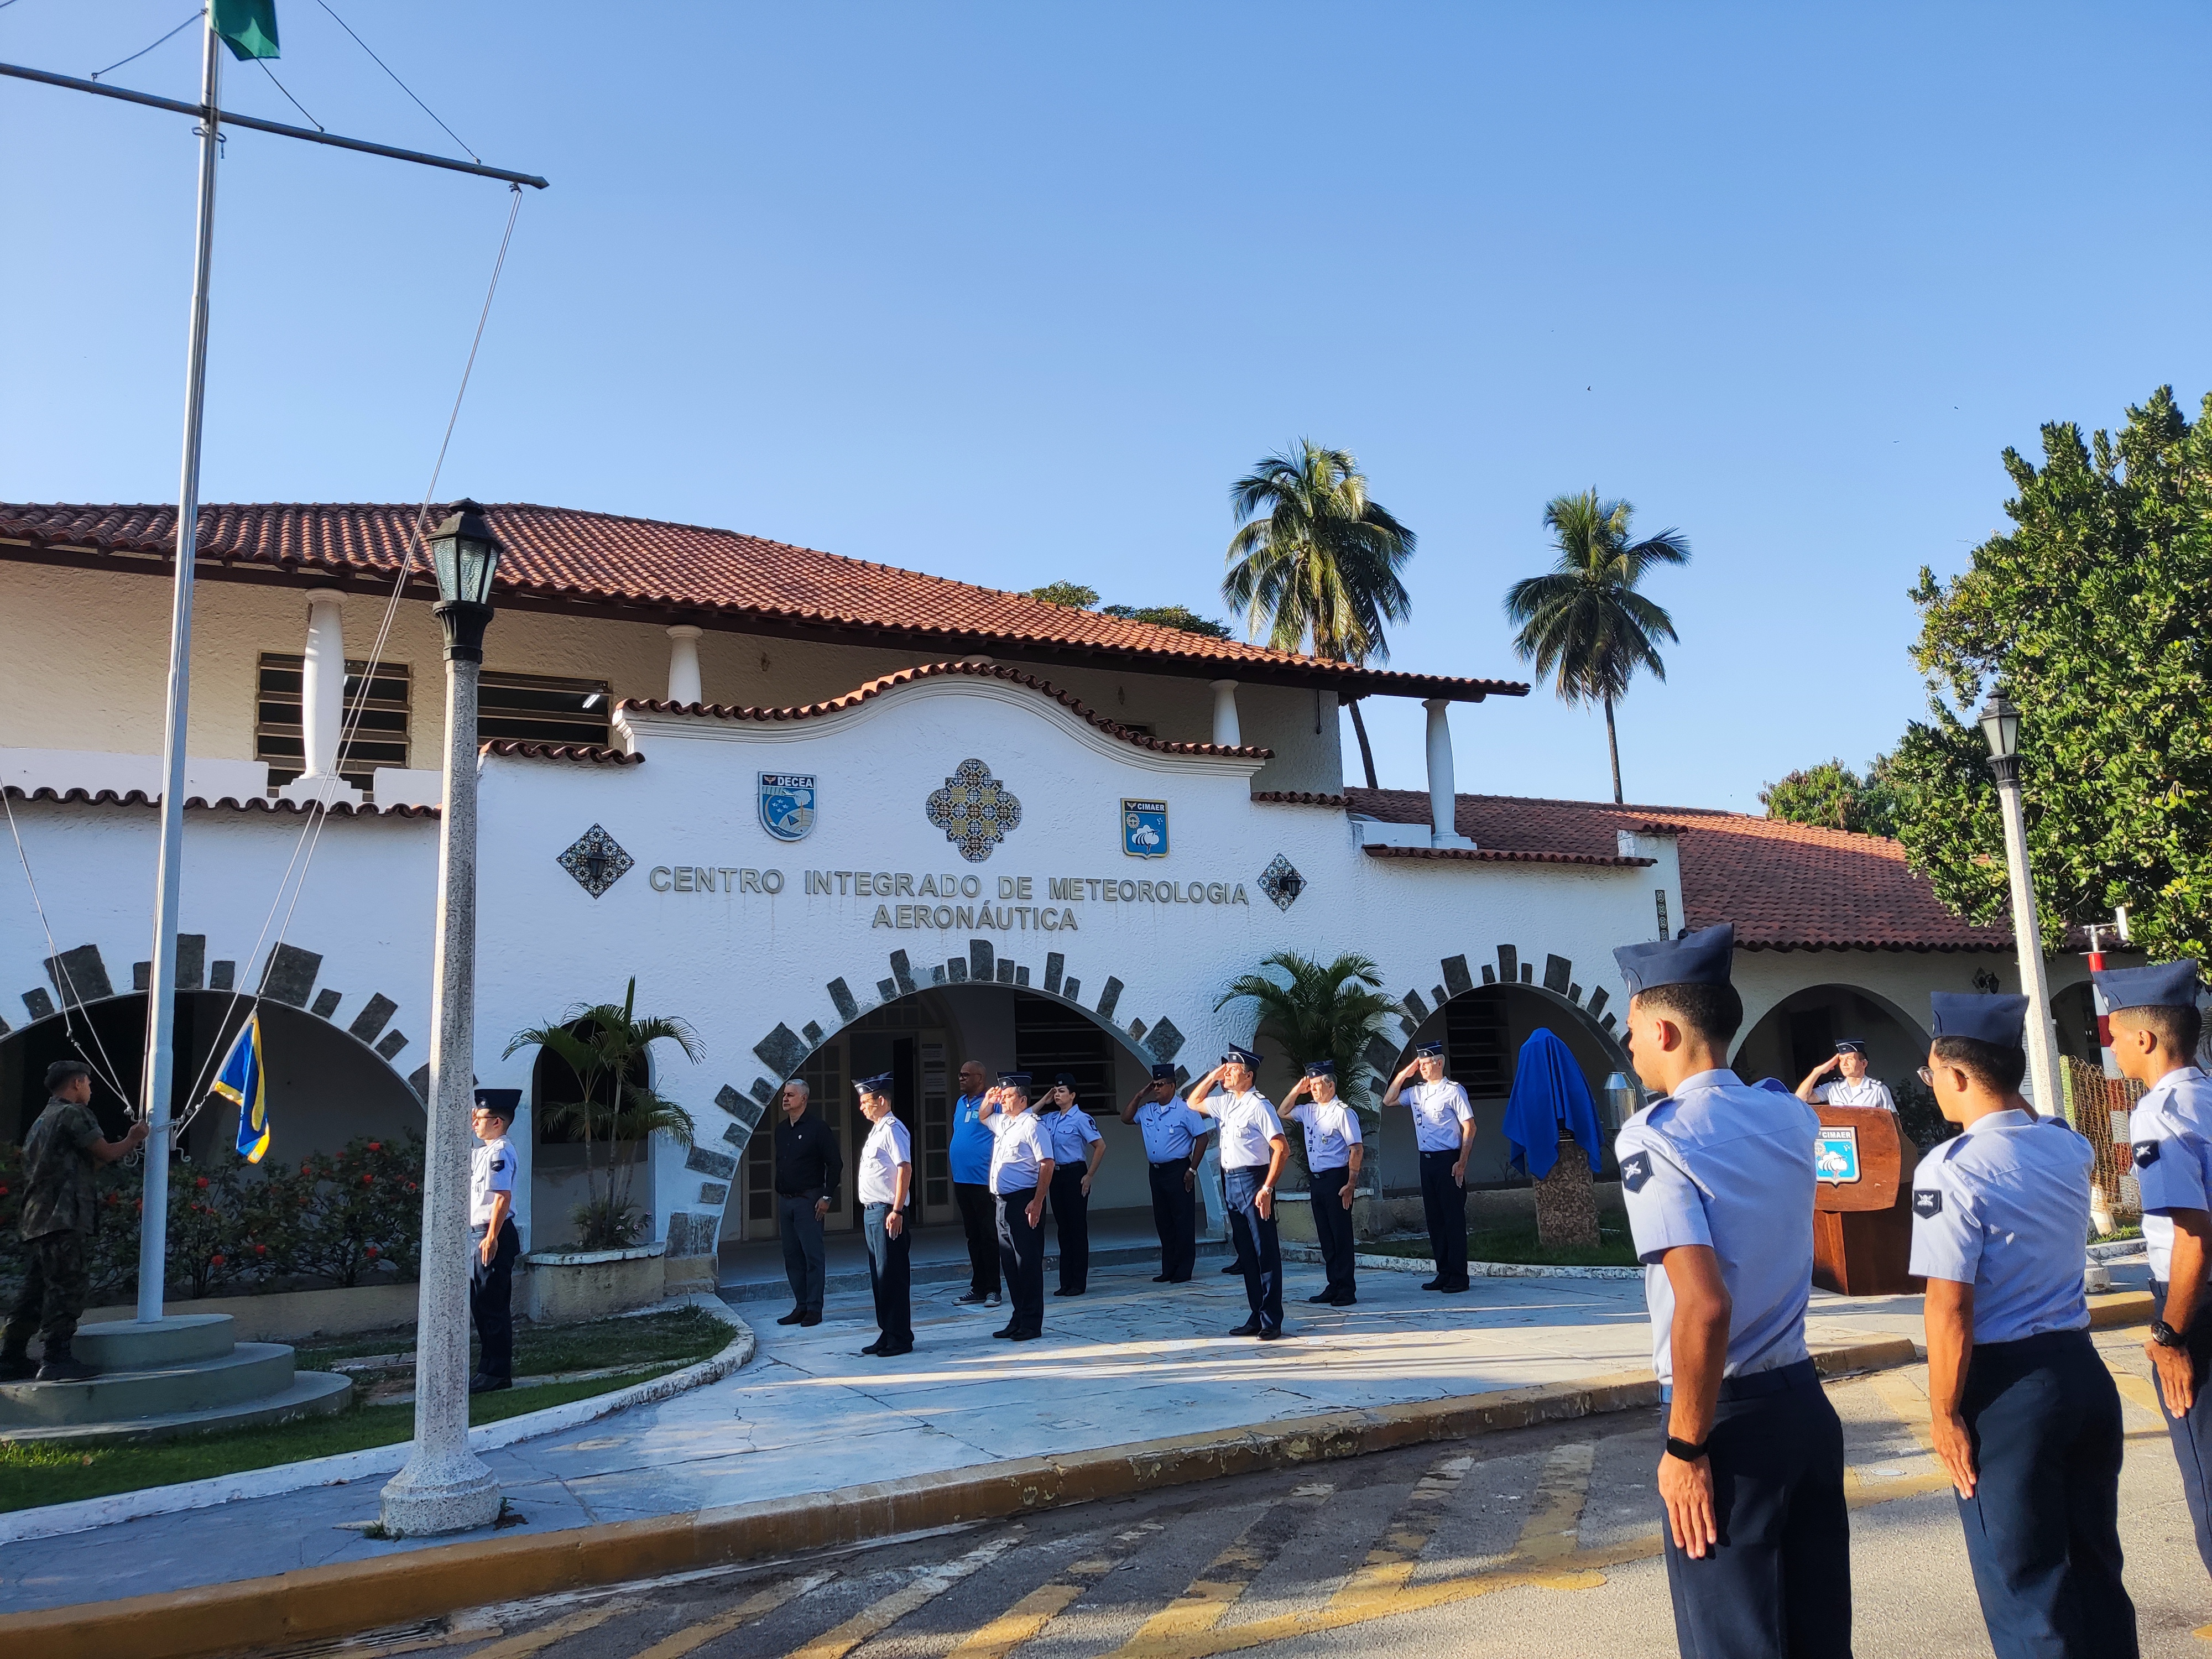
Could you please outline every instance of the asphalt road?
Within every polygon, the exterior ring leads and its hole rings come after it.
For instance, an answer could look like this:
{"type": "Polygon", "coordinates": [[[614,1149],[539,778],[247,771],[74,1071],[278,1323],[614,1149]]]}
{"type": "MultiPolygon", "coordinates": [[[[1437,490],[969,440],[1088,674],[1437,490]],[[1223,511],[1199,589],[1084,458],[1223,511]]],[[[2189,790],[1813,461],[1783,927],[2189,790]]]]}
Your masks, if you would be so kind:
{"type": "MultiPolygon", "coordinates": [[[[1652,1496],[1658,1416],[1644,1411],[1195,1486],[775,1564],[478,1610],[411,1631],[376,1633],[310,1651],[363,1658],[435,1649],[457,1659],[1197,1659],[1214,1654],[1490,1656],[1660,1659],[1675,1653],[1652,1496]]],[[[1856,1651],[1862,1655],[1989,1655],[1950,1491],[1924,1448],[1924,1368],[1916,1367],[1832,1382],[1850,1465],[1856,1651]]],[[[2128,1404],[2122,1531],[2144,1655],[2212,1654],[2212,1583],[2197,1557],[2169,1449],[2152,1409],[2137,1330],[2100,1338],[2128,1404]]]]}

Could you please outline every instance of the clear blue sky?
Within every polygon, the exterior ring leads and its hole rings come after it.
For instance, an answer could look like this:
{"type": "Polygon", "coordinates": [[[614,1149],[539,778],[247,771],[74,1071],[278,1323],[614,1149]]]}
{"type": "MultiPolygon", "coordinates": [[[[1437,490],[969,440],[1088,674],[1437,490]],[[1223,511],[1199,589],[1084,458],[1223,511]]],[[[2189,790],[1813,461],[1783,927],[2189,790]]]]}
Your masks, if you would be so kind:
{"type": "MultiPolygon", "coordinates": [[[[554,180],[530,198],[441,490],[706,522],[1011,588],[1069,577],[1127,603],[1181,602],[1215,614],[1231,477],[1301,434],[1355,451],[1380,498],[1422,537],[1393,664],[1444,674],[1516,675],[1498,596],[1548,561],[1540,510],[1551,495],[1593,484],[1692,539],[1696,563],[1650,584],[1682,631],[1665,685],[1639,681],[1620,717],[1629,799],[1753,809],[1762,782],[1830,754],[1863,763],[1921,709],[1906,590],[1923,562],[1947,574],[2002,520],[2001,452],[2055,417],[2106,425],[2162,381],[2193,406],[2212,381],[2206,155],[2212,154],[2212,11],[2198,4],[1785,7],[593,5],[332,2],[480,155],[554,180]]],[[[204,495],[209,499],[412,500],[422,493],[507,206],[503,187],[240,131],[222,170],[204,495]]],[[[0,82],[0,192],[8,206],[0,498],[173,501],[194,166],[187,119],[0,82]]],[[[1539,693],[1455,714],[1462,788],[1566,797],[1607,792],[1602,723],[1539,693]]],[[[447,141],[311,0],[279,0],[284,82],[331,130],[427,149],[447,141]]],[[[0,58],[82,75],[141,47],[191,10],[191,0],[18,0],[0,9],[0,58]]],[[[1422,783],[1419,707],[1370,703],[1385,783],[1422,783]]],[[[198,64],[190,30],[112,79],[190,97],[198,64]]],[[[296,120],[258,69],[227,66],[226,105],[296,120]]]]}

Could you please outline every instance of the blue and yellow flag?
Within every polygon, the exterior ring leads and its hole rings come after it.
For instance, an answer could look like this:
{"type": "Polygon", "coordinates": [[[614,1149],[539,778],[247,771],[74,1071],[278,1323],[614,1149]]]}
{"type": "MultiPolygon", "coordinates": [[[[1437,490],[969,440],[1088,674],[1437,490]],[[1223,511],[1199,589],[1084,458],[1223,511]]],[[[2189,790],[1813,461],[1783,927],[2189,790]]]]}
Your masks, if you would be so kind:
{"type": "Polygon", "coordinates": [[[258,1164],[270,1146],[271,1135],[265,1100],[265,1078],[257,1012],[242,1029],[212,1088],[214,1092],[240,1107],[240,1115],[236,1141],[236,1152],[250,1162],[258,1164]]]}

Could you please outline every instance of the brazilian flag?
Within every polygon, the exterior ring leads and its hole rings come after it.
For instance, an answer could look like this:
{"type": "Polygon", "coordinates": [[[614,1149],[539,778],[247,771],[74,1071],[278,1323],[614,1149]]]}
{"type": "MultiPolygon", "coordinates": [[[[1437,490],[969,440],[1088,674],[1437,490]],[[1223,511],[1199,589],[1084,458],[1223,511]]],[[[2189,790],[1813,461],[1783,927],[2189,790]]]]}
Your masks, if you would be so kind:
{"type": "Polygon", "coordinates": [[[214,31],[226,43],[234,58],[241,61],[255,58],[276,58],[280,57],[274,0],[211,0],[214,31]]]}
{"type": "Polygon", "coordinates": [[[237,1153],[257,1164],[269,1148],[272,1139],[265,1098],[265,1076],[257,1014],[248,1018],[211,1089],[214,1093],[239,1106],[240,1114],[236,1141],[237,1153]]]}

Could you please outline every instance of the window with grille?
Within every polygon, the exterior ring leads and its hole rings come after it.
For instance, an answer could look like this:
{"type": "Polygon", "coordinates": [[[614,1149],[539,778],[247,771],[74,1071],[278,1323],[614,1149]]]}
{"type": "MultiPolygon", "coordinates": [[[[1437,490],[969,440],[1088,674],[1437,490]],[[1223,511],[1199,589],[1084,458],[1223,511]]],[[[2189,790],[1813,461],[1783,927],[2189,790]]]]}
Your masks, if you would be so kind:
{"type": "Polygon", "coordinates": [[[1459,996],[1448,1002],[1443,1011],[1448,1056],[1447,1074],[1463,1086],[1471,1100],[1510,1097],[1513,1070],[1504,993],[1492,990],[1459,996]]]}
{"type": "Polygon", "coordinates": [[[606,681],[487,672],[481,672],[479,682],[479,731],[482,738],[605,746],[610,743],[611,690],[606,681]]]}
{"type": "Polygon", "coordinates": [[[1032,1073],[1032,1100],[1039,1100],[1053,1085],[1056,1073],[1067,1072],[1075,1077],[1078,1103],[1094,1116],[1114,1116],[1120,1103],[1114,1098],[1114,1050],[1107,1033],[1080,1012],[1059,1001],[1014,992],[1016,1068],[1032,1073]]]}
{"type": "Polygon", "coordinates": [[[922,1121],[921,1170],[924,1185],[923,1205],[932,1212],[952,1203],[949,1169],[950,1095],[945,1045],[942,1042],[925,1041],[920,1043],[922,1121]]]}
{"type": "MultiPolygon", "coordinates": [[[[347,783],[367,790],[374,768],[380,766],[404,768],[408,765],[408,725],[410,703],[410,673],[408,665],[347,660],[344,704],[349,737],[342,737],[338,771],[347,783]],[[368,693],[356,720],[355,700],[362,696],[365,682],[368,693]]],[[[304,658],[297,654],[264,653],[258,658],[254,756],[268,764],[271,787],[293,781],[306,769],[302,719],[304,658]]]]}

